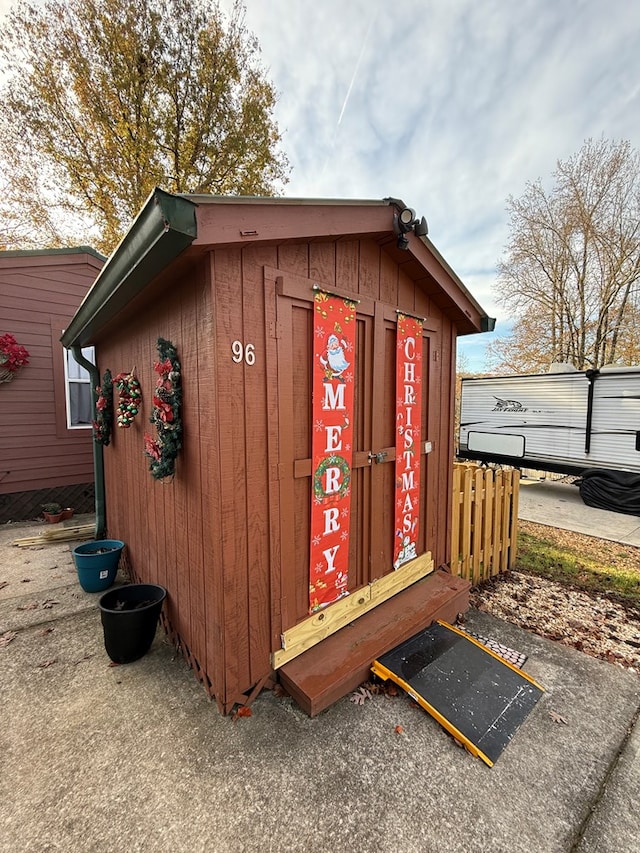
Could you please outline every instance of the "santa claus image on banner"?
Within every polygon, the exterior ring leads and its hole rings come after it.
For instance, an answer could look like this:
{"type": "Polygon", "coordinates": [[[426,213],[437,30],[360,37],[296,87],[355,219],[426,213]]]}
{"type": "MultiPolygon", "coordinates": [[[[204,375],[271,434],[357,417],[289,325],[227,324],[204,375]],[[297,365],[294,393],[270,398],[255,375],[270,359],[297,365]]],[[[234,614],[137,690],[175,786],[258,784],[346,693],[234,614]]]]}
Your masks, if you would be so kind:
{"type": "Polygon", "coordinates": [[[342,382],[345,381],[342,375],[345,370],[349,367],[349,362],[346,361],[344,351],[347,346],[346,341],[337,339],[339,338],[333,333],[328,336],[325,352],[319,357],[321,362],[326,371],[326,379],[323,381],[331,381],[331,379],[337,379],[342,382]]]}

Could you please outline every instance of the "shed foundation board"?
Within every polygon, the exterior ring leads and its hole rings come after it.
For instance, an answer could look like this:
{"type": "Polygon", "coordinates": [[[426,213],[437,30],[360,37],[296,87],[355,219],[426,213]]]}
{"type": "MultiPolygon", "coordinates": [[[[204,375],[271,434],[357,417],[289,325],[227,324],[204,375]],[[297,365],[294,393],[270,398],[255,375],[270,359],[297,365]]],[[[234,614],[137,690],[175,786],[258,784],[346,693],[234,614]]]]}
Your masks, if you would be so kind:
{"type": "Polygon", "coordinates": [[[287,691],[308,715],[315,716],[367,680],[370,675],[372,661],[438,619],[454,620],[458,613],[465,612],[469,606],[469,582],[441,570],[437,570],[378,606],[281,667],[278,671],[279,680],[287,691]]]}
{"type": "Polygon", "coordinates": [[[535,705],[544,691],[534,680],[461,631],[443,622],[438,622],[402,643],[375,661],[372,667],[374,673],[385,680],[391,679],[404,689],[448,731],[475,756],[480,757],[489,767],[493,765],[535,705]]]}

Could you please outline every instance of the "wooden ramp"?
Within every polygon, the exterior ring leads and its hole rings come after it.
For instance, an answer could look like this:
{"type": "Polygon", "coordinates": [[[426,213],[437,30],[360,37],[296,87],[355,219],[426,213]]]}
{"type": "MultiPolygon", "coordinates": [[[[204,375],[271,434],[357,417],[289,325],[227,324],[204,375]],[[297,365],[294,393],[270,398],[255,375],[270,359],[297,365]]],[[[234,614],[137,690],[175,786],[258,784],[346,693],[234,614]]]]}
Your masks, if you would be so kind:
{"type": "Polygon", "coordinates": [[[437,620],[453,622],[458,613],[468,610],[470,582],[438,570],[404,590],[281,667],[278,672],[280,682],[307,714],[313,717],[370,678],[373,661],[437,620]]]}

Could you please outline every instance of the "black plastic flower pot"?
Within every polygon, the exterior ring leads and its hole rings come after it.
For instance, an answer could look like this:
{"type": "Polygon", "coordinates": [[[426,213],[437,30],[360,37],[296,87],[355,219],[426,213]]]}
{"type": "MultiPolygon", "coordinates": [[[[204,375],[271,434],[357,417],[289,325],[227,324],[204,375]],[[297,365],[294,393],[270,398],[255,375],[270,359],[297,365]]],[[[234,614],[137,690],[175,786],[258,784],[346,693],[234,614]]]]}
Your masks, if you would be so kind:
{"type": "Polygon", "coordinates": [[[109,657],[114,663],[123,664],[130,663],[142,657],[149,651],[155,636],[158,620],[167,591],[163,586],[152,584],[130,584],[109,591],[100,597],[99,604],[104,635],[105,648],[109,657]]]}

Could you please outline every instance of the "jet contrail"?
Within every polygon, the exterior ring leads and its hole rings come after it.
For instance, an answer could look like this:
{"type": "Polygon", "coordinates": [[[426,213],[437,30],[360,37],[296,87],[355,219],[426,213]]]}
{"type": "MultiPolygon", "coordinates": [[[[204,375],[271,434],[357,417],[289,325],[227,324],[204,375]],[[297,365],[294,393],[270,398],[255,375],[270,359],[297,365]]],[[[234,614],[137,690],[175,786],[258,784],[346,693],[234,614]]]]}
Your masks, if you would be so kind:
{"type": "Polygon", "coordinates": [[[366,32],[352,77],[348,89],[337,123],[336,128],[340,126],[354,83],[358,73],[359,68],[369,37],[372,26],[377,15],[377,11],[371,19],[366,32]]]}
{"type": "Polygon", "coordinates": [[[336,145],[337,133],[346,110],[353,87],[358,74],[360,64],[365,51],[372,27],[377,17],[377,9],[371,19],[364,37],[360,51],[350,82],[336,125],[334,131],[329,151],[326,156],[322,167],[320,171],[320,178],[323,177],[327,167],[329,158],[336,145]]]}

